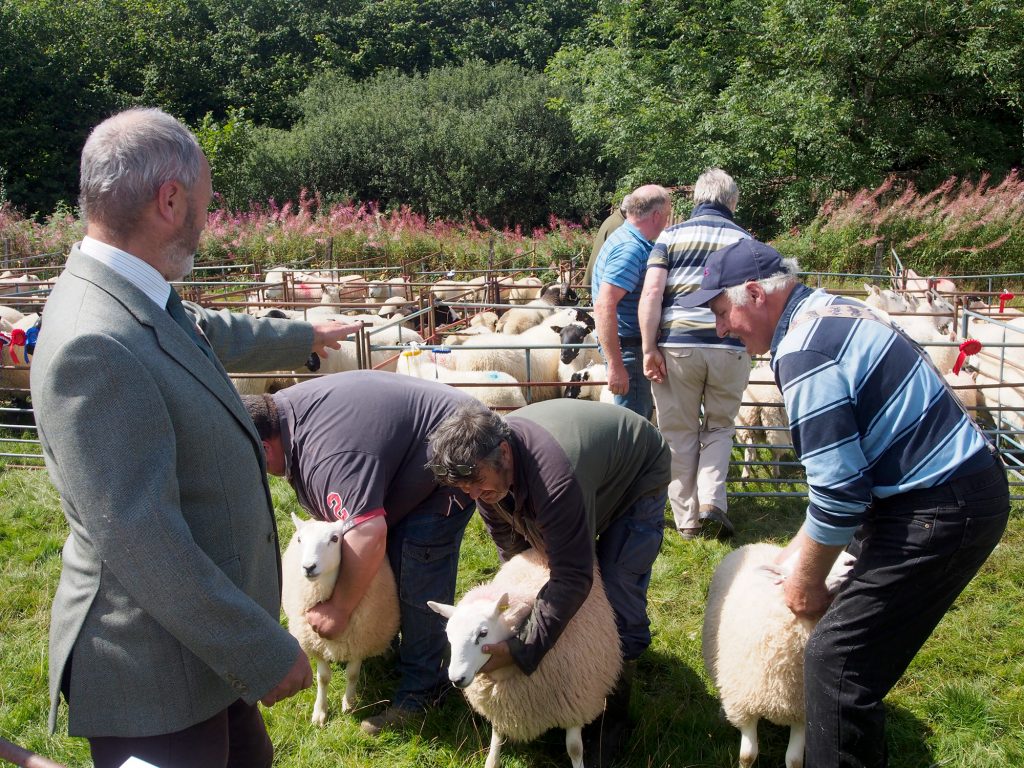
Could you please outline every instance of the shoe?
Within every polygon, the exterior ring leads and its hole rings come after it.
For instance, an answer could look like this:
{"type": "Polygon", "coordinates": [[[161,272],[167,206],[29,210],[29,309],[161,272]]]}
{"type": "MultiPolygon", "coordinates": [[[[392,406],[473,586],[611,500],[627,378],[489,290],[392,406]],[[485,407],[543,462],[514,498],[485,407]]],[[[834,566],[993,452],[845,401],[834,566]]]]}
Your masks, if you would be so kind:
{"type": "Polygon", "coordinates": [[[735,527],[725,512],[713,505],[701,505],[699,516],[702,525],[701,527],[702,535],[722,540],[732,537],[735,533],[735,527]]]}
{"type": "Polygon", "coordinates": [[[637,662],[633,660],[624,662],[620,677],[615,687],[606,699],[604,712],[592,722],[583,728],[584,764],[588,768],[611,768],[628,740],[632,727],[629,717],[629,705],[631,696],[632,684],[637,662]]]}
{"type": "Polygon", "coordinates": [[[379,714],[365,719],[361,722],[360,726],[363,732],[371,736],[377,736],[382,730],[391,730],[404,729],[414,725],[418,726],[424,718],[424,711],[416,710],[394,706],[390,706],[379,714]]]}
{"type": "Polygon", "coordinates": [[[699,527],[692,528],[676,528],[682,539],[689,541],[699,538],[702,529],[699,527]]]}

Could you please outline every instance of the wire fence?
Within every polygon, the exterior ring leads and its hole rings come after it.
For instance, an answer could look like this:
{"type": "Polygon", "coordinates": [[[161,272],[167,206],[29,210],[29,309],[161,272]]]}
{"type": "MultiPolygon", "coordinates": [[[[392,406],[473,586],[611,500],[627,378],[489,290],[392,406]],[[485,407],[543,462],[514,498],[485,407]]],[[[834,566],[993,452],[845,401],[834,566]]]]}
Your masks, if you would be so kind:
{"type": "MultiPolygon", "coordinates": [[[[433,292],[441,281],[452,281],[456,272],[431,270],[413,274],[407,265],[385,269],[373,267],[378,280],[351,266],[323,268],[314,273],[295,268],[279,269],[274,283],[253,264],[202,265],[193,272],[193,280],[178,285],[182,295],[208,308],[257,313],[275,308],[299,317],[313,317],[321,311],[379,313],[383,304],[366,299],[369,292],[395,290],[404,298],[404,317],[362,328],[355,336],[356,368],[395,370],[398,356],[415,341],[443,368],[459,348],[444,343],[445,338],[466,328],[468,318],[480,312],[501,312],[519,305],[504,300],[515,287],[514,276],[542,275],[561,279],[585,296],[590,288],[580,284],[582,264],[565,263],[555,272],[547,268],[529,270],[501,265],[458,273],[466,292],[454,301],[439,302],[433,292]],[[455,322],[438,321],[440,307],[463,316],[455,322]],[[397,340],[379,341],[388,330],[397,331],[397,340]]],[[[953,324],[966,339],[981,328],[987,333],[982,351],[973,359],[976,381],[952,386],[1002,455],[1011,472],[1013,499],[1024,499],[1024,353],[1024,314],[975,309],[953,295],[953,324]]],[[[788,444],[788,428],[783,416],[749,430],[738,430],[729,475],[729,496],[807,497],[804,472],[788,444]]],[[[28,364],[19,358],[14,345],[0,348],[0,467],[42,467],[43,461],[28,390],[28,364]]],[[[528,403],[544,388],[558,387],[560,393],[586,396],[586,389],[599,389],[607,383],[601,380],[573,382],[533,379],[534,356],[553,349],[595,350],[596,344],[530,345],[498,338],[490,345],[476,345],[474,349],[522,351],[526,361],[527,381],[514,384],[459,381],[457,375],[446,377],[446,383],[469,390],[481,386],[521,388],[528,403]]],[[[889,274],[804,273],[805,282],[851,296],[850,283],[861,280],[877,283],[893,281],[905,273],[894,252],[889,274]]],[[[51,284],[43,280],[21,284],[5,295],[0,280],[0,302],[30,314],[40,312],[51,284]]],[[[312,371],[231,374],[238,386],[258,387],[273,380],[285,384],[322,375],[312,371]]],[[[1003,286],[1022,282],[1021,274],[970,276],[988,281],[993,296],[1006,295],[1003,286]]],[[[755,401],[745,395],[743,405],[783,411],[781,403],[755,401]]],[[[959,341],[930,341],[931,350],[959,346],[959,341]]],[[[750,385],[774,388],[774,381],[753,379],[750,385]]]]}

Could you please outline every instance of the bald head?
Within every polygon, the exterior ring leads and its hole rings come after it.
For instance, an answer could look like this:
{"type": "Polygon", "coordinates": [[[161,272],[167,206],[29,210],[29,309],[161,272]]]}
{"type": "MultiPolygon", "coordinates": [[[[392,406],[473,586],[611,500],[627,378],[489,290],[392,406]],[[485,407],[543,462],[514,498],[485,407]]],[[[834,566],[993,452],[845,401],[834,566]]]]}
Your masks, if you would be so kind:
{"type": "Polygon", "coordinates": [[[659,185],[650,184],[639,187],[629,194],[623,201],[626,216],[632,220],[642,220],[666,208],[671,206],[671,196],[667,189],[659,185]]]}

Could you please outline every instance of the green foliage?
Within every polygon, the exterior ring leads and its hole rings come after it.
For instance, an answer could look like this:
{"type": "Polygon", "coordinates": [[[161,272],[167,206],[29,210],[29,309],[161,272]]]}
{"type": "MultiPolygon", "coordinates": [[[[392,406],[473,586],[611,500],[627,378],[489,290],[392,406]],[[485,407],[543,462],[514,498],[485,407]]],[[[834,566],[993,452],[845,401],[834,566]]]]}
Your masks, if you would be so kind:
{"type": "MultiPolygon", "coordinates": [[[[1024,566],[1018,553],[1024,542],[1024,519],[1018,503],[1003,541],[931,637],[887,700],[890,763],[893,768],[913,768],[940,764],[948,768],[1000,768],[1024,763],[1019,717],[1024,708],[1024,621],[1019,610],[1024,596],[1024,566]]],[[[654,570],[648,601],[654,632],[653,645],[640,657],[631,708],[635,725],[622,763],[624,768],[696,765],[725,768],[736,765],[739,733],[720,717],[717,698],[704,670],[699,646],[705,594],[713,569],[732,546],[709,540],[684,541],[669,532],[654,570]]],[[[87,742],[66,736],[66,715],[62,715],[55,737],[46,735],[47,689],[46,649],[49,606],[60,573],[60,548],[67,531],[55,491],[43,471],[0,471],[0,589],[6,597],[0,609],[4,643],[0,661],[0,735],[73,768],[89,766],[87,742]]],[[[363,666],[357,711],[350,715],[340,714],[341,680],[336,676],[330,692],[331,715],[322,730],[309,723],[314,693],[309,689],[264,711],[281,768],[332,768],[340,764],[357,768],[479,768],[491,736],[489,725],[471,712],[457,692],[429,715],[420,730],[367,738],[358,728],[359,719],[375,711],[396,685],[393,659],[372,659],[363,666]]],[[[804,510],[800,499],[734,498],[729,509],[739,528],[739,545],[759,540],[785,541],[797,529],[804,510]]],[[[495,549],[478,517],[471,521],[461,549],[458,594],[491,576],[498,564],[495,549]]],[[[501,763],[509,768],[560,768],[567,765],[563,733],[554,730],[528,745],[506,744],[501,763]]],[[[282,543],[293,533],[288,512],[301,513],[292,490],[281,478],[270,478],[282,543]]],[[[767,765],[782,765],[787,739],[784,728],[760,723],[761,759],[767,765]]]]}
{"type": "Polygon", "coordinates": [[[987,173],[977,183],[950,178],[927,193],[919,193],[915,186],[892,177],[876,188],[862,190],[852,195],[837,195],[825,205],[808,226],[776,238],[774,245],[787,255],[797,257],[803,270],[829,272],[874,273],[876,243],[884,244],[883,270],[888,264],[889,250],[895,250],[903,264],[925,275],[980,275],[1024,273],[1024,183],[1014,170],[998,184],[990,187],[987,173]]]}
{"type": "Polygon", "coordinates": [[[834,191],[876,185],[888,172],[899,172],[929,187],[951,174],[1002,173],[1019,160],[1020,127],[1024,109],[1020,96],[1024,80],[1020,52],[1024,15],[1017,5],[992,2],[965,5],[951,0],[899,0],[883,3],[851,3],[840,0],[734,0],[727,2],[661,0],[653,3],[603,3],[589,23],[586,38],[559,51],[548,70],[558,82],[569,85],[579,97],[564,105],[578,134],[601,142],[603,155],[625,163],[622,188],[642,182],[691,183],[704,168],[718,164],[733,173],[741,187],[741,219],[765,235],[809,218],[834,191]]]}
{"type": "Polygon", "coordinates": [[[431,217],[482,219],[503,227],[516,223],[535,226],[553,216],[577,218],[598,208],[602,189],[600,177],[591,164],[587,145],[575,142],[566,119],[546,106],[554,94],[543,75],[530,73],[512,65],[473,62],[462,66],[441,68],[419,77],[386,72],[361,83],[335,75],[320,76],[297,102],[303,117],[291,131],[265,131],[255,134],[256,144],[246,168],[260,168],[259,175],[235,182],[231,169],[217,168],[231,192],[226,202],[233,206],[273,196],[296,198],[303,187],[330,201],[351,198],[376,201],[385,208],[402,204],[431,217]]]}

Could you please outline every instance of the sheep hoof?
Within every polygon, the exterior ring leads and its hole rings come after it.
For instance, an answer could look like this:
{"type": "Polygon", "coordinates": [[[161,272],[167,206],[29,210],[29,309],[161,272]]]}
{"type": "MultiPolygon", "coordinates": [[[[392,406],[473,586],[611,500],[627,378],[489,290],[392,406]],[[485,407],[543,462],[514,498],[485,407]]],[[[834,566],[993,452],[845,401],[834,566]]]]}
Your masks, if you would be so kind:
{"type": "Polygon", "coordinates": [[[312,724],[322,728],[326,725],[327,717],[327,711],[324,709],[315,708],[313,712],[311,720],[312,724]]]}

